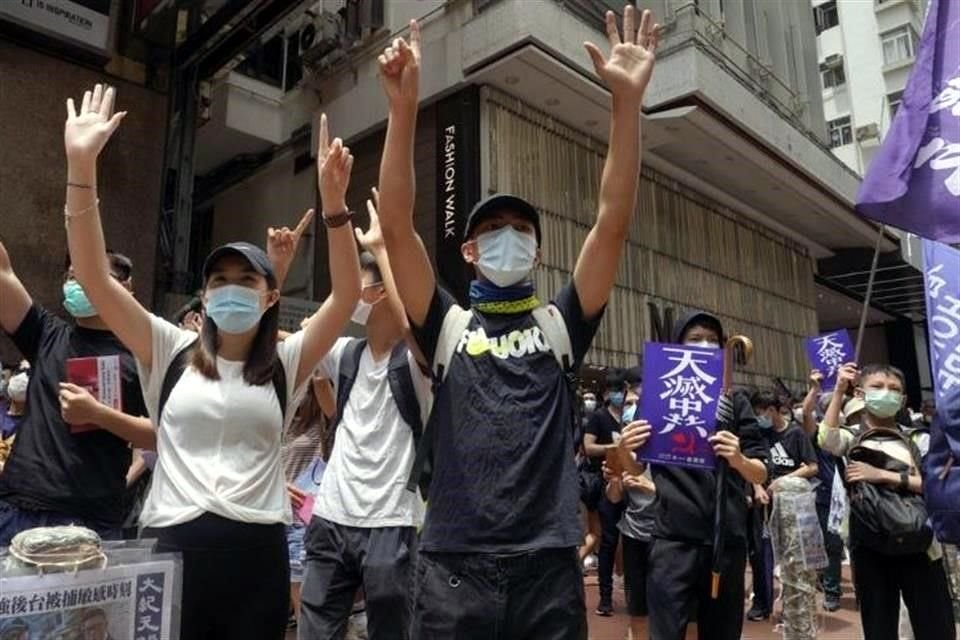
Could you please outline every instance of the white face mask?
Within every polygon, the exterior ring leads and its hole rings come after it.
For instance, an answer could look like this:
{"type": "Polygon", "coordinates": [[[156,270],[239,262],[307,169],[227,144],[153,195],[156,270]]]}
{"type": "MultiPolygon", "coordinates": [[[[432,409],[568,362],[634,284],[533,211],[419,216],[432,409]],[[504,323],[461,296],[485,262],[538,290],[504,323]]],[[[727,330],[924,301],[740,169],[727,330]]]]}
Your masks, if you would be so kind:
{"type": "Polygon", "coordinates": [[[527,278],[535,263],[537,246],[536,237],[532,234],[520,232],[510,226],[505,226],[499,229],[481,234],[476,240],[479,253],[478,269],[489,280],[498,287],[509,287],[527,278]]]}
{"type": "Polygon", "coordinates": [[[584,399],[584,408],[587,412],[591,412],[595,411],[596,407],[596,399],[584,399]]]}
{"type": "Polygon", "coordinates": [[[351,320],[358,325],[366,325],[367,322],[372,311],[373,305],[362,300],[359,300],[355,309],[351,317],[351,320]]]}
{"type": "Polygon", "coordinates": [[[686,342],[684,346],[691,346],[703,348],[718,349],[720,345],[706,340],[699,340],[701,341],[690,342],[686,342]]]}
{"type": "Polygon", "coordinates": [[[14,402],[21,404],[25,402],[29,378],[26,373],[20,373],[10,378],[7,390],[8,397],[14,402]]]}
{"type": "Polygon", "coordinates": [[[799,423],[803,423],[804,410],[800,407],[796,407],[798,408],[793,409],[793,419],[799,423]]]}

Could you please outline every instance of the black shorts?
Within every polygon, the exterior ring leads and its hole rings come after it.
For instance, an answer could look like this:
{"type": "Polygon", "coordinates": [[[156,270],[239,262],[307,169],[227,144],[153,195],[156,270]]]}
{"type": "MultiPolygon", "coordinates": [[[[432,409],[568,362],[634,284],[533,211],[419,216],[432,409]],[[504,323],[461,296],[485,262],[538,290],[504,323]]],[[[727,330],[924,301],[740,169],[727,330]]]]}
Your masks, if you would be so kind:
{"type": "Polygon", "coordinates": [[[633,617],[644,617],[648,615],[647,594],[647,573],[648,559],[651,546],[650,541],[643,541],[632,538],[626,535],[622,535],[623,566],[626,603],[629,615],[633,617]]]}
{"type": "Polygon", "coordinates": [[[580,499],[586,507],[589,512],[597,512],[599,504],[604,494],[604,484],[602,475],[588,469],[582,469],[578,471],[579,481],[580,499]]]}
{"type": "Polygon", "coordinates": [[[545,550],[509,555],[420,552],[418,559],[411,638],[418,640],[570,640],[587,640],[587,630],[583,578],[575,548],[545,550]]]}

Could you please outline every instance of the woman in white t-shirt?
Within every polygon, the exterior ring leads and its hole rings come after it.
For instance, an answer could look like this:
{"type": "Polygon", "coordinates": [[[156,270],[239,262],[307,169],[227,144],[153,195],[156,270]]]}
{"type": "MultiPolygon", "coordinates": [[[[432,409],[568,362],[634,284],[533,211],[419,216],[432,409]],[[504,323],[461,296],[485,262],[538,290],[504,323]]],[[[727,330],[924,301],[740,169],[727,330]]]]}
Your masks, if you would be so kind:
{"type": "MultiPolygon", "coordinates": [[[[252,244],[234,243],[220,247],[208,256],[203,269],[205,318],[199,337],[151,314],[108,272],[96,193],[96,159],[126,113],[113,114],[114,89],[98,86],[85,94],[79,115],[70,99],[64,139],[68,164],[65,217],[75,276],[103,320],[137,358],[145,398],[157,431],[158,460],[153,486],[141,516],[141,524],[159,539],[158,549],[183,553],[181,640],[280,640],[287,622],[289,570],[284,527],[292,518],[280,456],[282,430],[295,411],[294,398],[349,320],[360,291],[358,257],[345,199],[353,158],[339,139],[328,145],[326,118],[321,118],[318,159],[319,188],[328,232],[332,293],[303,330],[278,344],[279,297],[277,274],[266,253],[252,244]],[[186,349],[183,372],[159,411],[161,388],[176,355],[186,349]]],[[[270,241],[283,271],[287,271],[298,233],[284,232],[280,241],[270,241]]]]}

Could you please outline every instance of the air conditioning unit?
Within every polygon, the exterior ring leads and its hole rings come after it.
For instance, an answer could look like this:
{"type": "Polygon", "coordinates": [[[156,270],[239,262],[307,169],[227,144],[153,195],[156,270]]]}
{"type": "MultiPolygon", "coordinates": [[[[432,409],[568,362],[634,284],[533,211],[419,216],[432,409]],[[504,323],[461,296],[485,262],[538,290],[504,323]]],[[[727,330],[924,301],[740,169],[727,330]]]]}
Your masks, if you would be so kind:
{"type": "Polygon", "coordinates": [[[872,140],[879,140],[879,127],[877,123],[870,123],[856,128],[855,135],[857,141],[862,142],[872,140]]]}
{"type": "Polygon", "coordinates": [[[308,51],[312,57],[320,57],[337,48],[340,44],[342,30],[340,17],[335,13],[324,11],[318,14],[310,12],[305,12],[303,25],[299,30],[297,39],[299,56],[303,57],[308,51]]]}
{"type": "Polygon", "coordinates": [[[843,60],[842,56],[839,54],[832,54],[827,56],[826,57],[823,64],[824,68],[837,68],[842,66],[843,60]]]}

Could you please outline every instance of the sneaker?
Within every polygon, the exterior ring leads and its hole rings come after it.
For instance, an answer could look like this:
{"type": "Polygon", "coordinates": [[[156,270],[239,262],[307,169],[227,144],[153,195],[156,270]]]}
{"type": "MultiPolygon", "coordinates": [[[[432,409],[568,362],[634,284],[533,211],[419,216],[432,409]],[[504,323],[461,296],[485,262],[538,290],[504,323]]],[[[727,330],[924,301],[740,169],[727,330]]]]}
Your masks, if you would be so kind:
{"type": "Polygon", "coordinates": [[[823,609],[829,612],[833,612],[837,611],[840,607],[840,598],[836,596],[826,596],[823,603],[823,609]]]}
{"type": "Polygon", "coordinates": [[[590,554],[584,559],[583,564],[583,570],[585,574],[596,571],[598,566],[598,559],[596,555],[590,554]]]}
{"type": "Polygon", "coordinates": [[[756,608],[752,608],[747,612],[746,617],[747,619],[754,622],[767,620],[770,616],[770,612],[766,612],[756,608]]]}
{"type": "Polygon", "coordinates": [[[596,615],[604,617],[611,617],[613,614],[613,607],[611,602],[605,602],[601,601],[596,610],[596,615]]]}

